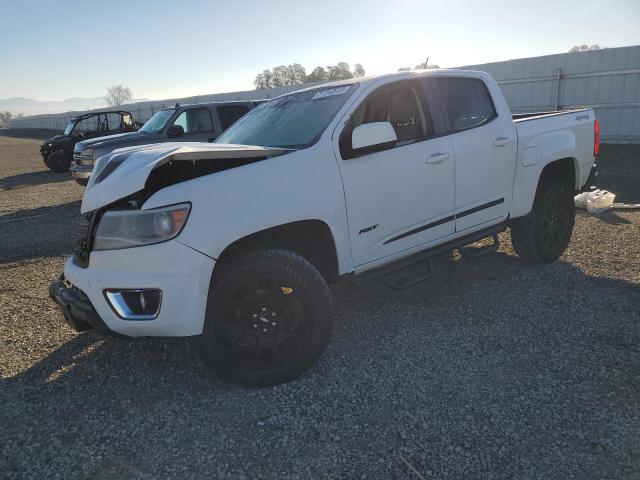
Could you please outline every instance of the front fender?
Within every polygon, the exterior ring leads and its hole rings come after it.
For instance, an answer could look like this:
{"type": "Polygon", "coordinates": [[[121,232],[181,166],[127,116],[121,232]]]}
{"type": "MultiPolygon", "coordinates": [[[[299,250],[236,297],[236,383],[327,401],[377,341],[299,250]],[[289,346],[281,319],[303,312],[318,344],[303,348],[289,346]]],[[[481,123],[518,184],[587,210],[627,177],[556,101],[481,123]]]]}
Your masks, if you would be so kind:
{"type": "Polygon", "coordinates": [[[274,227],[303,220],[319,220],[328,225],[335,243],[340,274],[352,271],[352,265],[343,188],[337,166],[330,155],[317,145],[308,149],[223,171],[166,187],[152,195],[142,208],[147,209],[188,201],[192,203],[192,210],[183,232],[177,237],[179,241],[215,259],[230,245],[241,238],[274,227]]]}

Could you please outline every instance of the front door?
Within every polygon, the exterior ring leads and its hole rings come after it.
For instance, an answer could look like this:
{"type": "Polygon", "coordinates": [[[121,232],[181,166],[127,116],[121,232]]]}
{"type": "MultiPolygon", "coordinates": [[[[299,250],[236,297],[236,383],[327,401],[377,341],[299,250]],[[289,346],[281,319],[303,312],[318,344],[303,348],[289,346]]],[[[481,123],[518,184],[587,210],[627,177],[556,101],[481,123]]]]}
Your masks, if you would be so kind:
{"type": "Polygon", "coordinates": [[[424,104],[422,91],[414,81],[402,81],[389,84],[375,90],[357,107],[335,145],[344,184],[353,260],[357,266],[399,254],[404,251],[449,235],[455,232],[454,205],[454,154],[450,139],[446,137],[434,138],[430,119],[424,104]],[[356,154],[351,148],[351,132],[358,124],[389,121],[396,131],[397,141],[392,148],[365,154],[356,154]]]}
{"type": "Polygon", "coordinates": [[[167,141],[176,141],[209,142],[214,140],[217,136],[215,132],[214,125],[208,108],[203,107],[186,110],[179,114],[172,125],[178,125],[182,127],[184,132],[182,136],[175,138],[168,138],[167,141]]]}

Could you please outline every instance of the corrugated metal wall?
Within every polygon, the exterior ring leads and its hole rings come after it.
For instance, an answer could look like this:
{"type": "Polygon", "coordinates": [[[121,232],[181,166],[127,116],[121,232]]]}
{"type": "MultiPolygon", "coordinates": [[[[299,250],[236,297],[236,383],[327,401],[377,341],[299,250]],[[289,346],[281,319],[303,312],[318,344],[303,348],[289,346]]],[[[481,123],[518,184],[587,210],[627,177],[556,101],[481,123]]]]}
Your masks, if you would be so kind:
{"type": "MultiPolygon", "coordinates": [[[[485,71],[492,75],[499,83],[513,112],[539,111],[559,109],[569,109],[587,106],[594,108],[602,126],[601,137],[604,143],[640,143],[640,46],[632,46],[577,53],[568,53],[462,67],[485,71]]],[[[215,101],[247,100],[272,98],[313,84],[308,84],[271,89],[226,93],[132,104],[122,107],[132,111],[137,120],[146,121],[157,110],[175,103],[199,103],[215,101]]],[[[61,130],[74,114],[86,112],[70,112],[65,114],[41,115],[12,120],[11,126],[15,128],[47,128],[61,130]]]]}
{"type": "Polygon", "coordinates": [[[585,106],[593,107],[601,123],[601,139],[607,143],[640,143],[640,46],[633,46],[584,52],[553,55],[462,67],[488,72],[497,80],[513,112],[521,112],[579,108],[585,106]]]}

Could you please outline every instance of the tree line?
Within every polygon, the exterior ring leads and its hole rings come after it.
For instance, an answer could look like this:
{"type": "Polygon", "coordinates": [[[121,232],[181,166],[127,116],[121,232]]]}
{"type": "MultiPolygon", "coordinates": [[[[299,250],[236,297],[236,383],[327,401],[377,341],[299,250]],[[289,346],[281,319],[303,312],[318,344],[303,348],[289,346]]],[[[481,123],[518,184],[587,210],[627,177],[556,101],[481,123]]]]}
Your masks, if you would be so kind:
{"type": "Polygon", "coordinates": [[[0,112],[0,124],[4,125],[8,125],[9,121],[13,118],[21,118],[24,116],[23,113],[17,113],[15,116],[9,111],[0,112]]]}
{"type": "Polygon", "coordinates": [[[254,78],[254,85],[256,89],[262,89],[293,85],[310,82],[333,81],[361,77],[365,75],[365,70],[359,62],[355,64],[353,70],[351,70],[349,64],[345,62],[339,62],[335,65],[330,65],[326,67],[317,66],[307,75],[305,67],[298,63],[277,66],[272,69],[265,69],[254,78]]]}

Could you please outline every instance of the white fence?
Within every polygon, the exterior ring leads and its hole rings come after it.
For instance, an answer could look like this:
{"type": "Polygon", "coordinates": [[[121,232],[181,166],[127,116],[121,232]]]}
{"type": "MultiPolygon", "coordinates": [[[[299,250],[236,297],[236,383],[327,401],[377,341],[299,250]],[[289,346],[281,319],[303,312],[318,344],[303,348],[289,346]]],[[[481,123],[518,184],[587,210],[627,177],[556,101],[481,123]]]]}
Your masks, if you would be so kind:
{"type": "MultiPolygon", "coordinates": [[[[578,108],[582,106],[592,106],[601,122],[601,139],[607,143],[640,143],[640,46],[633,46],[576,53],[568,53],[463,67],[487,72],[497,79],[513,112],[520,112],[578,108]]],[[[137,120],[145,121],[158,110],[176,103],[199,103],[217,101],[248,100],[271,98],[314,84],[307,84],[272,89],[245,91],[166,100],[135,103],[121,107],[131,111],[137,120]]],[[[85,112],[69,112],[60,114],[31,116],[12,120],[10,126],[14,128],[42,128],[62,130],[72,116],[85,112]]]]}

